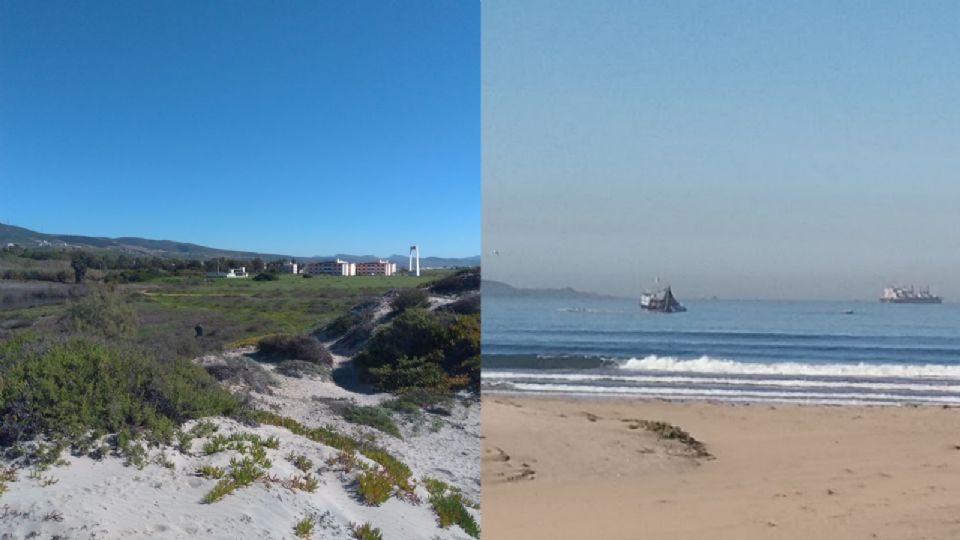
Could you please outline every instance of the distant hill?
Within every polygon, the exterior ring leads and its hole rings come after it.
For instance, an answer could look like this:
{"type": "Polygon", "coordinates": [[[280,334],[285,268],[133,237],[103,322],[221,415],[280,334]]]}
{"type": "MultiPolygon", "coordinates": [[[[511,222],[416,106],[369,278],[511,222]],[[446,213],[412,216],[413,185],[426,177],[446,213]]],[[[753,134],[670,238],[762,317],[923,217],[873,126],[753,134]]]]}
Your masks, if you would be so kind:
{"type": "MultiPolygon", "coordinates": [[[[298,257],[285,254],[274,254],[221,249],[183,242],[127,237],[111,238],[61,234],[46,234],[15,226],[0,224],[0,247],[12,244],[30,248],[46,247],[55,248],[99,249],[119,251],[137,256],[150,256],[191,259],[210,259],[219,257],[241,259],[249,259],[257,257],[267,260],[282,258],[291,258],[304,262],[333,259],[337,257],[352,261],[377,260],[378,256],[368,255],[339,254],[327,256],[298,257]]],[[[421,257],[421,268],[427,268],[476,266],[480,265],[480,256],[462,258],[421,257]]],[[[392,262],[406,267],[408,259],[402,255],[393,255],[387,258],[392,262]]]]}
{"type": "Polygon", "coordinates": [[[532,298],[582,299],[611,298],[617,298],[613,296],[580,291],[570,288],[523,288],[515,287],[506,283],[488,280],[482,280],[481,292],[484,297],[492,296],[499,297],[532,298]]]}

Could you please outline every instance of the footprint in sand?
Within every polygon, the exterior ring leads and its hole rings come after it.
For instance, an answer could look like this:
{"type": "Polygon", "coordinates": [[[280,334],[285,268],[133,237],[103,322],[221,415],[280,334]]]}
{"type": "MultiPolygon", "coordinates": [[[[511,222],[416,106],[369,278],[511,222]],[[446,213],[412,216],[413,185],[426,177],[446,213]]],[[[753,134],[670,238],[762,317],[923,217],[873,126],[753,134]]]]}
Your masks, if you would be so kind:
{"type": "Polygon", "coordinates": [[[535,480],[535,470],[531,468],[527,463],[523,463],[521,468],[518,472],[506,477],[507,482],[514,482],[522,480],[535,480]]]}

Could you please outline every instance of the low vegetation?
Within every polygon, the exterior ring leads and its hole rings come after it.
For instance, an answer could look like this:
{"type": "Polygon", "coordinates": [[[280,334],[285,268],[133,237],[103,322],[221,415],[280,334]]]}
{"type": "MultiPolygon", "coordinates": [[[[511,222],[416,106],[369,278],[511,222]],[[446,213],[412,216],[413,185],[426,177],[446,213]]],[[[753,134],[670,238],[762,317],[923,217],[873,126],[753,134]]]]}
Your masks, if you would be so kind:
{"type": "Polygon", "coordinates": [[[330,353],[315,337],[307,335],[301,336],[296,336],[288,334],[276,334],[259,339],[258,347],[261,354],[274,358],[299,360],[328,366],[332,365],[333,359],[330,353]]]}
{"type": "Polygon", "coordinates": [[[291,453],[286,456],[286,459],[298,469],[305,473],[311,470],[313,466],[313,462],[304,455],[302,454],[296,455],[291,453]]]}
{"type": "Polygon", "coordinates": [[[352,532],[355,540],[383,540],[382,534],[380,530],[374,527],[369,523],[361,524],[354,524],[352,528],[352,532]]]}
{"type": "Polygon", "coordinates": [[[255,419],[264,424],[274,425],[286,428],[293,433],[342,451],[345,454],[351,455],[357,452],[379,465],[390,484],[407,493],[412,493],[413,489],[410,483],[412,473],[408,466],[396,458],[387,451],[368,442],[362,442],[340,433],[330,428],[308,428],[293,419],[264,411],[256,411],[255,419]]]}
{"type": "Polygon", "coordinates": [[[398,292],[391,302],[391,307],[394,313],[401,313],[409,309],[427,307],[429,304],[429,295],[424,289],[406,289],[398,292]]]}
{"type": "Polygon", "coordinates": [[[480,538],[479,525],[467,509],[468,506],[476,507],[476,505],[466,500],[460,491],[439,480],[426,478],[423,484],[430,494],[429,501],[430,505],[437,517],[439,526],[443,529],[455,524],[459,526],[469,535],[474,538],[480,538]]]}
{"type": "Polygon", "coordinates": [[[476,315],[481,313],[481,297],[479,293],[473,293],[465,296],[440,308],[443,311],[463,315],[476,315]]]}
{"type": "Polygon", "coordinates": [[[41,435],[53,440],[65,438],[71,440],[79,439],[90,431],[113,433],[129,430],[145,431],[149,439],[158,442],[171,442],[177,424],[190,419],[216,415],[233,415],[239,411],[239,402],[202,368],[187,361],[158,362],[139,351],[97,342],[86,338],[73,338],[63,341],[42,339],[27,335],[11,339],[0,347],[0,447],[41,435]]]}
{"type": "Polygon", "coordinates": [[[305,376],[312,377],[317,377],[323,379],[329,379],[331,371],[329,367],[313,363],[300,360],[286,360],[276,364],[275,371],[278,373],[289,377],[300,378],[305,376]]]}
{"type": "Polygon", "coordinates": [[[376,301],[367,301],[354,306],[344,313],[334,319],[324,327],[323,333],[327,339],[334,339],[342,337],[349,331],[359,325],[371,323],[374,317],[374,311],[378,304],[376,301]]]}
{"type": "Polygon", "coordinates": [[[222,468],[215,466],[205,465],[198,468],[196,472],[197,475],[207,479],[220,479],[224,477],[225,472],[222,468]]]}
{"type": "Polygon", "coordinates": [[[1,495],[8,490],[6,484],[9,482],[15,482],[17,479],[17,470],[13,467],[8,467],[6,468],[0,468],[0,495],[1,495]]]}
{"type": "Polygon", "coordinates": [[[458,315],[432,312],[420,309],[408,309],[397,317],[388,325],[375,332],[365,347],[355,358],[361,378],[382,390],[401,392],[425,389],[440,392],[461,388],[478,389],[480,380],[480,325],[479,316],[458,315]]]}
{"type": "Polygon", "coordinates": [[[278,384],[277,379],[257,362],[245,357],[229,357],[224,359],[223,363],[205,366],[208,373],[221,383],[232,385],[239,385],[262,394],[273,394],[272,388],[278,384]]]}
{"type": "Polygon", "coordinates": [[[76,333],[100,336],[110,339],[132,336],[139,329],[139,321],[136,313],[123,296],[114,289],[107,287],[94,287],[84,296],[70,301],[67,308],[66,321],[67,328],[76,333]]]}
{"type": "Polygon", "coordinates": [[[210,491],[200,501],[208,505],[219,501],[236,490],[250,485],[264,476],[265,472],[271,465],[264,455],[253,455],[240,458],[231,458],[229,468],[210,491]]]}
{"type": "Polygon", "coordinates": [[[310,538],[311,535],[314,528],[314,523],[311,517],[306,517],[301,520],[295,524],[294,528],[294,532],[297,537],[302,538],[310,538]]]}
{"type": "Polygon", "coordinates": [[[445,295],[462,294],[474,291],[479,291],[481,284],[481,275],[479,266],[460,270],[454,273],[439,279],[429,284],[428,289],[432,292],[445,295]]]}
{"type": "Polygon", "coordinates": [[[412,389],[405,392],[392,399],[383,402],[380,406],[398,413],[407,414],[417,414],[425,409],[429,410],[439,408],[448,408],[452,405],[453,401],[450,395],[433,392],[421,389],[412,389]]]}
{"type": "Polygon", "coordinates": [[[374,506],[379,506],[388,500],[393,492],[394,486],[389,475],[382,471],[366,471],[358,474],[356,478],[357,482],[357,492],[361,500],[367,504],[374,506]]]}
{"type": "Polygon", "coordinates": [[[368,406],[348,405],[341,410],[342,418],[351,423],[369,426],[397,438],[402,438],[400,431],[389,410],[379,406],[368,406]]]}

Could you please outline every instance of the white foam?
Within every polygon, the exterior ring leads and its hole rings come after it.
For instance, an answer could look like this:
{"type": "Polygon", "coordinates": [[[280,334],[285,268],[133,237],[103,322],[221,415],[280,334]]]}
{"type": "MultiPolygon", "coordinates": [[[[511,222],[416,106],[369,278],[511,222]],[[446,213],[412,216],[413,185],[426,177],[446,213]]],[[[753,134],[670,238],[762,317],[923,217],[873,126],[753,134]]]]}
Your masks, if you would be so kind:
{"type": "MultiPolygon", "coordinates": [[[[732,403],[769,403],[815,405],[847,406],[864,405],[897,406],[906,403],[902,401],[873,401],[857,399],[804,399],[782,398],[777,399],[730,397],[720,400],[713,396],[648,396],[657,399],[683,401],[720,401],[732,403]]],[[[585,392],[572,391],[570,392],[563,392],[563,396],[586,397],[595,398],[601,395],[585,392]]],[[[508,389],[485,389],[484,394],[500,394],[509,395],[516,394],[516,390],[508,389]]],[[[542,391],[527,391],[522,395],[534,395],[547,396],[556,395],[556,392],[542,391]]],[[[641,399],[645,396],[637,396],[641,399]]],[[[615,394],[610,397],[617,397],[615,394]]]]}
{"type": "Polygon", "coordinates": [[[770,379],[715,377],[697,377],[666,375],[612,375],[569,373],[546,373],[495,371],[486,371],[482,373],[483,380],[512,381],[525,381],[534,380],[576,382],[586,382],[599,381],[641,384],[654,384],[658,383],[681,384],[692,386],[705,384],[750,387],[758,386],[792,388],[846,388],[870,390],[928,391],[960,394],[960,384],[953,385],[937,384],[919,384],[888,382],[843,381],[800,379],[770,379]]]}
{"type": "Polygon", "coordinates": [[[757,392],[751,393],[737,390],[680,388],[619,387],[584,386],[579,385],[514,383],[515,390],[548,393],[599,395],[607,394],[614,395],[629,395],[659,397],[688,398],[746,401],[785,401],[821,402],[832,401],[859,402],[883,402],[900,403],[905,402],[951,404],[960,404],[960,396],[908,396],[893,394],[871,393],[774,392],[757,392]]]}
{"type": "Polygon", "coordinates": [[[626,370],[656,372],[720,374],[743,375],[761,375],[832,377],[882,378],[932,378],[960,380],[960,365],[945,365],[935,364],[917,365],[895,364],[869,364],[865,363],[849,364],[816,364],[795,362],[753,363],[713,358],[706,356],[695,359],[684,360],[673,357],[663,357],[652,355],[641,359],[633,358],[622,362],[619,367],[626,370]]]}

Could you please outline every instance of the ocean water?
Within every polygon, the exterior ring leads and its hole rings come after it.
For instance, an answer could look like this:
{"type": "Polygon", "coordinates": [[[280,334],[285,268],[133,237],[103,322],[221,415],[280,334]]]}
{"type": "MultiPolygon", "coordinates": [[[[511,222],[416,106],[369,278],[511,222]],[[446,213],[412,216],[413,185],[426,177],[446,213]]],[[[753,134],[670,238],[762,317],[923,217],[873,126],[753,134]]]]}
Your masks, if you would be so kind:
{"type": "Polygon", "coordinates": [[[687,313],[665,314],[642,312],[634,299],[549,299],[484,296],[482,309],[483,391],[754,402],[784,402],[838,404],[892,404],[911,403],[960,405],[960,304],[926,305],[892,305],[875,302],[753,301],[689,301],[687,313]]]}

